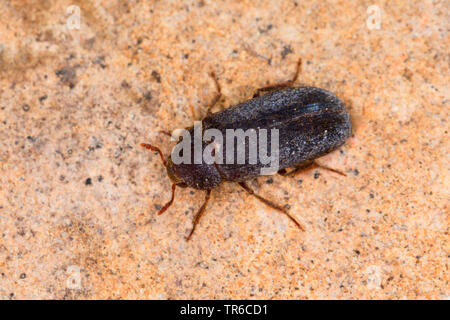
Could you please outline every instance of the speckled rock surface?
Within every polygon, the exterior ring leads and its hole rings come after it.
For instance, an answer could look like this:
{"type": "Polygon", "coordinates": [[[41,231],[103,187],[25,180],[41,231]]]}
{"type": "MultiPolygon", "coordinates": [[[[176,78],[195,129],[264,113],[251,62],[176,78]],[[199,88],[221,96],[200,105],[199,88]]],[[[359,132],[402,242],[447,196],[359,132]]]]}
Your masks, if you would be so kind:
{"type": "Polygon", "coordinates": [[[0,243],[0,297],[4,299],[41,298],[97,299],[264,298],[274,299],[449,298],[449,144],[448,133],[449,105],[449,1],[332,1],[328,3],[312,1],[155,1],[9,0],[0,2],[0,243]],[[184,240],[191,227],[191,219],[205,197],[202,191],[178,190],[175,203],[164,215],[156,216],[155,211],[170,198],[170,183],[158,156],[139,147],[141,141],[161,145],[167,155],[171,149],[168,139],[156,131],[182,128],[205,115],[205,106],[214,98],[215,86],[207,72],[216,71],[224,96],[220,104],[225,107],[250,97],[256,88],[292,77],[299,56],[304,62],[299,84],[319,86],[334,92],[348,104],[354,126],[354,135],[344,147],[318,161],[347,173],[347,178],[319,169],[305,172],[293,178],[264,177],[251,184],[260,194],[290,206],[290,213],[305,225],[307,232],[301,233],[287,218],[264,206],[231,183],[214,190],[207,211],[190,242],[184,240]],[[76,29],[76,10],[67,11],[70,4],[80,8],[80,26],[76,29]],[[373,3],[381,10],[380,21],[370,8],[373,3]]]}

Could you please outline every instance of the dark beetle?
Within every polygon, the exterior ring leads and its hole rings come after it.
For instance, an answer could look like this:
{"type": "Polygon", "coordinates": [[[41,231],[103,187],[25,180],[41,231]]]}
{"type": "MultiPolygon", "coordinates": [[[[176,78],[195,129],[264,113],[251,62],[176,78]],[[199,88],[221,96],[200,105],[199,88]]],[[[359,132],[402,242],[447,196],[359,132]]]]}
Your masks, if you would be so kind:
{"type": "MultiPolygon", "coordinates": [[[[225,134],[226,129],[278,129],[279,135],[279,175],[291,175],[314,165],[319,166],[313,160],[334,150],[343,144],[351,134],[352,128],[350,118],[342,101],[329,91],[313,87],[307,87],[295,88],[291,87],[296,80],[300,71],[301,60],[299,60],[296,73],[292,80],[279,84],[259,89],[252,99],[217,113],[210,114],[209,111],[220,98],[220,88],[216,79],[216,85],[219,92],[208,110],[208,115],[202,121],[203,130],[214,128],[225,134]],[[285,168],[295,168],[288,173],[285,168]],[[270,92],[261,95],[265,90],[270,92]]],[[[249,164],[247,152],[245,164],[224,164],[220,163],[206,164],[194,164],[192,160],[189,164],[174,164],[171,156],[166,163],[160,149],[148,144],[142,144],[142,146],[159,153],[167,170],[168,176],[173,183],[172,188],[172,199],[159,211],[160,215],[173,203],[176,186],[206,190],[206,199],[194,218],[193,227],[186,240],[191,237],[207,205],[210,196],[211,190],[225,181],[236,182],[250,194],[254,196],[267,205],[285,214],[301,229],[304,229],[284,208],[256,194],[244,181],[260,176],[260,170],[265,166],[258,161],[254,164],[249,164]]],[[[249,140],[245,140],[245,147],[248,151],[249,140]]],[[[339,171],[324,167],[334,172],[343,174],[339,171]]],[[[194,129],[192,127],[187,130],[192,134],[194,129]]],[[[207,142],[203,141],[202,148],[206,146],[207,142]]]]}

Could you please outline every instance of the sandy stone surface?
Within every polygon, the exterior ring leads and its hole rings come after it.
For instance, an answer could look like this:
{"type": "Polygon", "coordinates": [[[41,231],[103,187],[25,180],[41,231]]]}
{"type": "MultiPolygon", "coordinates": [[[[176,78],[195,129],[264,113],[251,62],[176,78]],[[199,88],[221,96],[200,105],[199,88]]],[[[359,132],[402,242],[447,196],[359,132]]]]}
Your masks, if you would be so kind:
{"type": "Polygon", "coordinates": [[[259,298],[267,299],[449,298],[449,275],[449,86],[449,1],[171,1],[4,0],[0,6],[0,298],[102,299],[259,298]],[[141,141],[160,145],[167,155],[173,145],[157,131],[183,128],[205,115],[205,107],[214,98],[215,86],[207,72],[216,71],[224,96],[218,109],[249,99],[256,88],[292,77],[298,57],[303,59],[303,71],[297,84],[318,86],[334,92],[347,103],[354,126],[354,135],[343,148],[318,160],[322,163],[347,173],[346,178],[322,169],[309,170],[293,178],[263,177],[250,183],[260,194],[289,206],[291,214],[304,224],[307,232],[301,232],[288,219],[249,196],[235,184],[228,183],[213,191],[207,211],[190,242],[185,242],[193,216],[204,200],[204,192],[179,188],[174,205],[162,216],[154,214],[170,197],[170,184],[158,155],[140,148],[141,141]],[[377,21],[377,10],[368,6],[377,5],[382,14],[377,21]],[[75,17],[80,11],[79,28],[75,17]]]}

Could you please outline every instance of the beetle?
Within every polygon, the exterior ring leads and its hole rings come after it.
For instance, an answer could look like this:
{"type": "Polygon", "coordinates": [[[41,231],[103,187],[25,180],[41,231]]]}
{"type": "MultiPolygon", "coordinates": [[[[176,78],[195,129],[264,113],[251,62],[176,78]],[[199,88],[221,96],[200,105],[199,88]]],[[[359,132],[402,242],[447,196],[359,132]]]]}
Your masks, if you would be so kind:
{"type": "MultiPolygon", "coordinates": [[[[324,89],[313,87],[293,87],[301,69],[301,58],[297,64],[296,72],[291,80],[258,89],[251,99],[216,113],[211,113],[212,107],[217,103],[221,96],[220,86],[214,73],[211,73],[217,88],[217,93],[213,101],[209,106],[207,116],[202,119],[201,123],[204,130],[213,128],[223,133],[228,129],[277,129],[279,133],[278,140],[279,150],[278,154],[279,166],[278,174],[285,176],[293,175],[303,170],[314,167],[321,167],[342,175],[346,175],[337,170],[318,164],[315,159],[328,153],[343,145],[353,132],[349,114],[343,102],[334,94],[324,89]],[[287,168],[293,168],[288,173],[287,168]]],[[[167,161],[159,148],[143,142],[141,146],[153,151],[158,152],[167,171],[168,176],[172,183],[172,193],[170,201],[159,210],[158,214],[165,212],[174,201],[176,187],[184,188],[188,187],[206,191],[205,200],[193,219],[193,226],[186,240],[190,239],[206,208],[211,195],[211,191],[225,181],[236,182],[248,193],[272,208],[284,214],[292,220],[299,229],[304,230],[303,226],[283,207],[255,193],[245,181],[258,177],[264,165],[259,161],[250,165],[247,153],[244,164],[227,164],[215,162],[211,164],[204,163],[196,164],[192,161],[188,163],[174,163],[171,155],[167,161]]],[[[249,139],[244,142],[247,151],[249,147],[249,139]]],[[[203,140],[201,151],[205,149],[207,143],[203,140]]],[[[186,129],[192,134],[194,127],[186,129]]],[[[193,151],[194,146],[192,141],[191,146],[193,151]]]]}

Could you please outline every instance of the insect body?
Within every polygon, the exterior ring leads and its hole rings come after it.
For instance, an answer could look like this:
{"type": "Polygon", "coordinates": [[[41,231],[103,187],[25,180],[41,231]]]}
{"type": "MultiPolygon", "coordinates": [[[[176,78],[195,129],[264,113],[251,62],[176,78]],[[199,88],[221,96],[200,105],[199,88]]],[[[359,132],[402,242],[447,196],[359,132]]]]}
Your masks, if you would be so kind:
{"type": "MultiPolygon", "coordinates": [[[[265,129],[269,130],[276,129],[278,133],[278,148],[277,157],[279,174],[290,175],[315,164],[313,160],[334,150],[343,144],[351,134],[351,125],[350,118],[342,101],[329,91],[313,87],[290,88],[298,75],[300,66],[299,62],[296,74],[293,80],[274,86],[259,89],[254,98],[217,113],[210,114],[202,120],[202,130],[214,129],[221,133],[225,136],[228,129],[257,130],[265,129]],[[260,95],[261,92],[272,90],[272,92],[260,95]],[[294,168],[291,172],[287,173],[286,168],[294,168]]],[[[187,239],[191,237],[196,226],[207,205],[212,189],[218,186],[225,181],[236,182],[250,194],[254,196],[267,205],[287,215],[299,228],[304,229],[284,208],[256,194],[245,182],[260,175],[265,165],[260,161],[249,163],[249,153],[245,152],[245,163],[239,163],[215,162],[211,164],[203,163],[197,165],[193,162],[175,164],[170,156],[167,162],[158,148],[148,144],[141,144],[146,148],[159,152],[167,169],[168,175],[173,184],[171,201],[160,210],[159,215],[163,212],[173,203],[175,186],[206,190],[206,200],[194,218],[193,227],[187,239]]],[[[251,148],[250,139],[245,139],[243,148],[247,151],[251,148]]],[[[222,155],[226,154],[227,144],[222,146],[222,155]]],[[[206,146],[206,141],[202,142],[202,151],[206,146]]],[[[193,135],[194,128],[190,127],[189,132],[193,135]]],[[[269,141],[268,148],[273,147],[269,141]]],[[[335,170],[329,169],[335,172],[341,173],[335,170]]],[[[192,142],[192,151],[194,146],[192,142]]]]}

